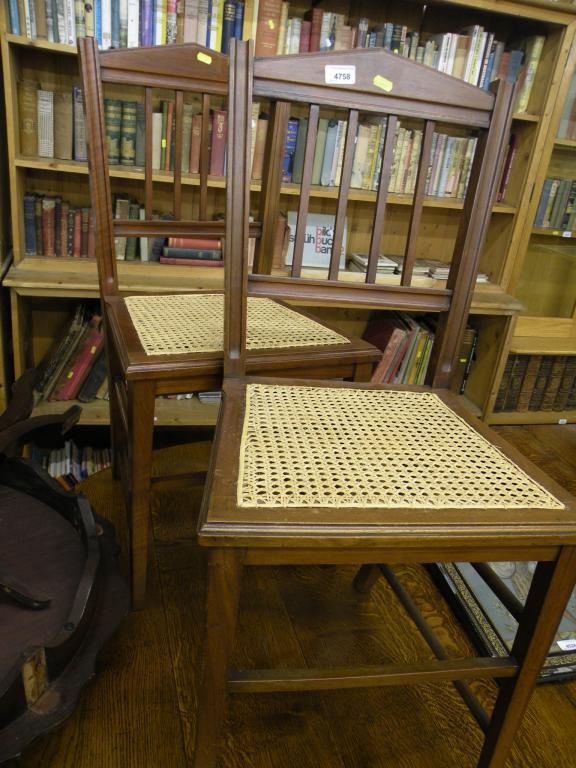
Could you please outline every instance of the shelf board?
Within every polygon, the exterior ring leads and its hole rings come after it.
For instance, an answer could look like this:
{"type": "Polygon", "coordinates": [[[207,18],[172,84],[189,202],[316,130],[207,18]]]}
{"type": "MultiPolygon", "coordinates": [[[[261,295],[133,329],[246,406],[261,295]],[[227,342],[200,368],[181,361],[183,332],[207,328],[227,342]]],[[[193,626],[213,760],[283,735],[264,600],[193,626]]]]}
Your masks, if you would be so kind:
{"type": "Polygon", "coordinates": [[[540,119],[540,115],[533,114],[520,112],[513,113],[513,120],[524,122],[537,123],[540,119]]]}
{"type": "Polygon", "coordinates": [[[491,425],[511,425],[534,424],[555,424],[576,423],[576,411],[534,411],[516,412],[504,412],[492,413],[486,421],[491,425]]]}
{"type": "Polygon", "coordinates": [[[570,337],[552,336],[548,337],[522,336],[515,336],[512,340],[509,352],[515,354],[537,354],[576,355],[576,337],[570,337]]]}
{"type": "MultiPolygon", "coordinates": [[[[97,269],[95,260],[81,259],[56,259],[27,257],[17,265],[12,265],[2,285],[15,289],[21,295],[31,296],[78,297],[98,297],[97,269]]],[[[154,262],[145,263],[137,262],[117,262],[120,292],[131,293],[180,293],[186,291],[214,291],[223,290],[224,276],[222,268],[206,267],[167,266],[154,262]]],[[[481,283],[476,285],[472,302],[472,312],[476,314],[517,314],[524,306],[493,283],[481,283]]],[[[427,278],[414,278],[413,285],[417,287],[444,288],[446,282],[427,278]]],[[[386,285],[399,285],[400,275],[379,275],[376,282],[386,285]]],[[[363,273],[346,271],[341,274],[342,281],[363,282],[363,273]]],[[[303,270],[303,276],[311,278],[326,278],[325,270],[303,270]]]]}
{"type": "MultiPolygon", "coordinates": [[[[15,159],[14,163],[16,167],[53,172],[88,175],[88,167],[86,162],[45,158],[20,156],[15,159]]],[[[424,199],[424,206],[428,208],[438,208],[452,210],[463,210],[464,200],[429,196],[424,199]]],[[[110,167],[110,177],[140,181],[144,180],[144,169],[118,165],[110,167]]],[[[330,199],[338,199],[339,187],[311,186],[310,197],[330,199]]],[[[376,191],[351,188],[347,199],[351,201],[368,202],[376,202],[376,191]]],[[[388,204],[404,206],[412,205],[412,195],[389,194],[387,200],[388,204]]],[[[173,184],[173,172],[154,171],[152,175],[153,182],[173,184]]],[[[300,184],[282,184],[281,195],[296,196],[300,194],[300,184]]],[[[504,204],[496,204],[493,208],[494,213],[513,215],[517,209],[513,206],[504,204]]],[[[187,186],[199,186],[199,175],[182,175],[182,185],[187,186]]],[[[208,177],[208,188],[225,188],[225,180],[221,177],[208,177]]],[[[251,182],[250,190],[258,193],[261,189],[260,182],[251,182]]]]}
{"type": "Polygon", "coordinates": [[[55,53],[72,55],[76,56],[78,52],[75,46],[60,43],[56,43],[41,39],[32,39],[25,36],[22,36],[6,33],[6,39],[9,44],[43,50],[55,53]]]}
{"type": "Polygon", "coordinates": [[[576,238],[576,231],[556,229],[550,228],[534,227],[532,230],[532,234],[538,236],[556,238],[571,239],[576,238]]]}
{"type": "MultiPolygon", "coordinates": [[[[155,426],[214,426],[218,418],[219,404],[201,403],[196,396],[191,399],[181,400],[157,398],[155,409],[155,426]]],[[[109,403],[105,400],[96,400],[89,403],[81,403],[77,401],[60,401],[40,402],[34,409],[33,416],[63,413],[69,406],[78,405],[83,409],[78,424],[83,425],[95,426],[100,425],[106,427],[109,423],[109,403]]]]}
{"type": "Polygon", "coordinates": [[[559,147],[574,148],[576,147],[576,140],[572,139],[556,138],[554,144],[559,147]]]}

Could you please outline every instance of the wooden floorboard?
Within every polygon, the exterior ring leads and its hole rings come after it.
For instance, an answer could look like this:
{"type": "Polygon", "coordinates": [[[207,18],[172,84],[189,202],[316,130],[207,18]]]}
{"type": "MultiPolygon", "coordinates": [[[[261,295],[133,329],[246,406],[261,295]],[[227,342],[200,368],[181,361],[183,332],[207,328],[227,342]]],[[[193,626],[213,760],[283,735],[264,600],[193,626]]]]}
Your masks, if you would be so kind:
{"type": "MultiPolygon", "coordinates": [[[[62,727],[32,744],[17,765],[27,768],[179,768],[190,764],[195,723],[197,671],[203,611],[205,558],[193,540],[202,489],[169,482],[158,485],[153,498],[154,553],[147,610],[129,616],[101,656],[97,677],[82,693],[76,712],[62,727]]],[[[469,768],[473,767],[482,742],[480,730],[450,684],[316,694],[232,696],[220,761],[220,768],[469,768]]],[[[296,666],[360,662],[376,664],[433,657],[385,582],[380,580],[369,596],[358,596],[352,589],[353,568],[252,568],[245,579],[235,660],[236,667],[296,666]]],[[[576,768],[576,681],[538,687],[508,765],[512,768],[576,768]]],[[[576,493],[576,426],[501,427],[497,430],[565,486],[576,493]]],[[[471,644],[423,569],[408,565],[395,570],[438,633],[449,655],[456,658],[473,653],[471,644]]],[[[97,511],[115,522],[120,540],[125,541],[122,496],[107,471],[87,481],[83,487],[97,511]]],[[[210,445],[200,443],[163,450],[154,458],[158,475],[185,469],[206,469],[210,445]]],[[[490,706],[497,688],[489,681],[472,683],[483,704],[490,706]]]]}

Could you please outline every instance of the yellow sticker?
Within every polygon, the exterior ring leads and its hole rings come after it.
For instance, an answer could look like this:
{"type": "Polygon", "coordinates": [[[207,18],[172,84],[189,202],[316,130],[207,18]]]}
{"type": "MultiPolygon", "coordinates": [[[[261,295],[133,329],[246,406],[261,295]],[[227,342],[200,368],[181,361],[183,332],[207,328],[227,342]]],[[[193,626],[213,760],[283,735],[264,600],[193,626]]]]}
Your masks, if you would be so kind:
{"type": "Polygon", "coordinates": [[[161,146],[164,150],[165,149],[167,145],[167,141],[164,137],[161,141],[161,146]]]}
{"type": "Polygon", "coordinates": [[[386,92],[390,92],[393,87],[393,83],[389,80],[381,75],[378,75],[373,78],[373,83],[375,86],[380,88],[386,92]]]}
{"type": "Polygon", "coordinates": [[[274,20],[273,19],[269,19],[267,23],[269,28],[269,29],[274,30],[275,26],[274,20]]]}
{"type": "Polygon", "coordinates": [[[209,65],[212,63],[212,57],[209,55],[203,52],[198,52],[197,55],[197,60],[201,62],[202,63],[209,65]]]}
{"type": "Polygon", "coordinates": [[[94,355],[97,349],[97,347],[96,346],[92,346],[90,350],[90,354],[94,355]]]}
{"type": "Polygon", "coordinates": [[[73,371],[69,371],[67,375],[67,379],[69,379],[73,378],[74,374],[74,372],[73,371]]]}

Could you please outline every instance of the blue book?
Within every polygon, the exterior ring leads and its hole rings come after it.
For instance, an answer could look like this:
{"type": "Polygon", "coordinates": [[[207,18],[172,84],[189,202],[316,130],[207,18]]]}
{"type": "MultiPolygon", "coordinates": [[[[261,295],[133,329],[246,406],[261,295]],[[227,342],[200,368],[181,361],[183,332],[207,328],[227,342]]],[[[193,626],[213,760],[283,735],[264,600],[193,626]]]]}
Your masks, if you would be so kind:
{"type": "Polygon", "coordinates": [[[297,140],[299,122],[299,118],[289,118],[286,140],[284,150],[284,154],[282,170],[282,181],[287,182],[291,182],[292,178],[293,161],[297,140]]]}
{"type": "Polygon", "coordinates": [[[510,50],[510,57],[506,75],[506,81],[514,83],[518,78],[520,69],[524,55],[524,51],[517,49],[510,50]]]}
{"type": "Polygon", "coordinates": [[[140,7],[140,46],[152,46],[154,43],[154,28],[155,10],[153,0],[141,0],[140,7]]]}
{"type": "Polygon", "coordinates": [[[119,0],[111,0],[111,48],[120,48],[120,4],[119,0]]]}
{"type": "Polygon", "coordinates": [[[27,194],[24,197],[24,224],[25,246],[25,255],[30,256],[36,255],[37,244],[36,243],[36,226],[35,215],[36,199],[35,195],[27,194]]]}
{"type": "Polygon", "coordinates": [[[553,181],[554,179],[550,177],[547,177],[544,182],[540,199],[535,219],[535,227],[542,227],[543,225],[544,216],[547,206],[553,181]]]}
{"type": "Polygon", "coordinates": [[[221,39],[221,52],[228,54],[229,50],[229,45],[230,39],[234,36],[236,9],[236,5],[235,0],[225,0],[223,8],[222,36],[221,39]]]}
{"type": "Polygon", "coordinates": [[[20,27],[20,23],[18,11],[18,0],[9,0],[9,16],[11,31],[12,34],[19,35],[21,34],[20,27]]]}
{"type": "Polygon", "coordinates": [[[489,85],[491,81],[492,72],[494,64],[495,54],[495,48],[493,48],[489,55],[484,78],[483,82],[481,86],[484,90],[488,90],[489,85]]]}
{"type": "Polygon", "coordinates": [[[206,36],[205,47],[210,48],[211,27],[212,7],[212,0],[208,0],[207,19],[207,25],[206,36]]]}
{"type": "Polygon", "coordinates": [[[102,15],[101,0],[93,0],[94,19],[95,25],[95,36],[99,47],[102,47],[102,15]]]}
{"type": "Polygon", "coordinates": [[[244,8],[244,0],[236,0],[235,7],[235,21],[234,32],[233,37],[241,41],[243,32],[244,8]]]}

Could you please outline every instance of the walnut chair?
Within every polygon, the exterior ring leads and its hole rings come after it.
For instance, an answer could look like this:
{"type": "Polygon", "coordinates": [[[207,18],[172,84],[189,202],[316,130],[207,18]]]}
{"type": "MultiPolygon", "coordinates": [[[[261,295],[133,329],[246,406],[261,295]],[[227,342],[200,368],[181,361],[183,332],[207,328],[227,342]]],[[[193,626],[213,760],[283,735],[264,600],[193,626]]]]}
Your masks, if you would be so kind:
{"type": "MultiPolygon", "coordinates": [[[[494,196],[511,117],[511,87],[503,82],[486,92],[383,50],[361,50],[253,60],[248,43],[232,42],[230,54],[230,112],[227,221],[231,250],[226,267],[225,345],[223,398],[198,529],[199,543],[209,551],[206,626],[195,740],[194,768],[215,767],[228,692],[303,691],[453,681],[487,735],[477,765],[502,767],[576,577],[576,508],[574,499],[478,420],[468,414],[447,387],[455,359],[494,196]],[[435,643],[437,662],[322,669],[230,670],[243,569],[250,565],[363,564],[427,563],[453,561],[535,560],[538,564],[510,657],[452,659],[435,643]],[[346,198],[358,113],[387,115],[387,129],[366,284],[339,284],[337,245],[332,250],[331,278],[324,281],[247,274],[246,256],[249,230],[248,165],[251,96],[308,105],[311,131],[320,108],[336,107],[349,111],[340,195],[346,198]],[[339,296],[355,293],[353,302],[434,310],[440,313],[429,388],[386,386],[368,383],[303,381],[246,376],[246,304],[249,284],[264,296],[339,296]],[[385,208],[397,116],[424,120],[424,135],[407,241],[415,239],[435,122],[473,126],[479,137],[445,290],[410,285],[414,250],[407,252],[400,286],[374,283],[374,271],[385,208]],[[463,681],[483,677],[503,678],[491,719],[463,681]],[[352,84],[325,84],[329,72],[352,72],[352,84]]],[[[303,196],[309,186],[313,139],[308,142],[302,182],[303,196]]]]}
{"type": "MultiPolygon", "coordinates": [[[[220,389],[222,378],[223,293],[195,292],[184,283],[181,294],[123,296],[119,290],[114,238],[131,237],[163,238],[167,236],[224,238],[224,221],[210,220],[209,155],[209,127],[211,100],[227,98],[228,59],[224,55],[193,45],[99,51],[93,37],[78,40],[85,102],[91,193],[94,210],[99,284],[106,330],[106,344],[110,381],[110,417],[115,475],[123,479],[130,522],[131,542],[132,598],[134,607],[142,607],[145,597],[149,529],[149,505],[155,398],[160,395],[220,389]],[[109,172],[103,92],[105,86],[124,99],[144,100],[145,119],[144,220],[112,219],[113,200],[109,172]],[[165,98],[169,91],[175,100],[174,171],[168,175],[152,170],[154,90],[165,98]],[[198,94],[202,107],[198,188],[194,200],[185,192],[193,187],[183,185],[183,107],[185,95],[198,94]],[[153,184],[159,181],[166,190],[172,184],[171,220],[153,218],[153,208],[160,204],[153,184]]],[[[250,371],[313,377],[341,377],[367,381],[379,353],[373,346],[277,301],[255,299],[251,302],[250,371]]],[[[254,223],[251,234],[258,237],[262,227],[254,223]]],[[[146,283],[152,286],[154,274],[152,270],[146,283]]]]}

